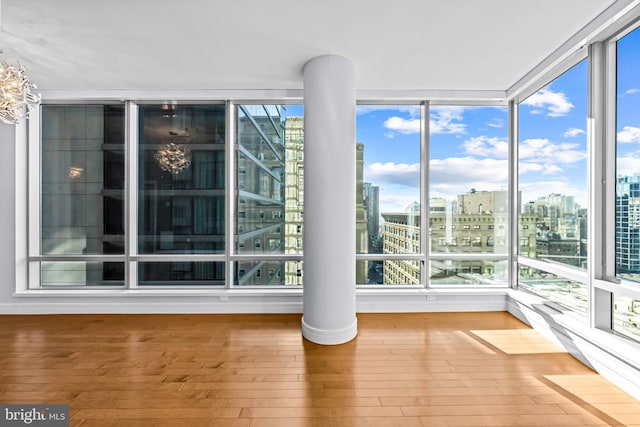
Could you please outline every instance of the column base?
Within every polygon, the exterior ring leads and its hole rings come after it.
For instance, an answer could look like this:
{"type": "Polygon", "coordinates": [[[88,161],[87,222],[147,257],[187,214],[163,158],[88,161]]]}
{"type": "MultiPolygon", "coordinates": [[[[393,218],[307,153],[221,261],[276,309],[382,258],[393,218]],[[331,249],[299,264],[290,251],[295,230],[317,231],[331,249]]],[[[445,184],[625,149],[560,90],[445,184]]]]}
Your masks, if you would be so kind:
{"type": "Polygon", "coordinates": [[[305,323],[304,316],[302,319],[302,336],[306,339],[317,344],[326,345],[336,345],[348,342],[355,338],[357,334],[357,318],[354,317],[354,320],[352,324],[342,329],[331,330],[315,328],[305,323]]]}

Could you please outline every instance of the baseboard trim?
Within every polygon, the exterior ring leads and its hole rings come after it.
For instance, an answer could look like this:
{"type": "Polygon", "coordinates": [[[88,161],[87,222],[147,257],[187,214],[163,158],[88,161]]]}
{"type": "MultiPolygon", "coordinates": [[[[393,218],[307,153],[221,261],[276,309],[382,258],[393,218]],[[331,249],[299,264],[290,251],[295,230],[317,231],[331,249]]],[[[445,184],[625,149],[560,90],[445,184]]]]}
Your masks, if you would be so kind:
{"type": "MultiPolygon", "coordinates": [[[[303,313],[303,298],[301,290],[243,290],[222,291],[180,294],[174,291],[143,291],[139,290],[112,292],[93,294],[89,291],[74,292],[68,290],[39,292],[32,291],[14,296],[12,303],[0,303],[0,314],[92,314],[106,314],[110,313],[125,314],[222,313],[303,313]]],[[[437,290],[391,289],[357,289],[356,294],[356,311],[376,313],[393,312],[444,312],[467,311],[507,311],[507,289],[441,289],[437,290]]]]}
{"type": "Polygon", "coordinates": [[[49,303],[0,304],[0,314],[29,314],[33,315],[44,314],[235,314],[258,313],[302,313],[302,302],[244,302],[240,303],[226,302],[213,302],[191,303],[184,302],[168,303],[151,303],[147,302],[143,304],[129,303],[83,303],[77,302],[57,303],[53,301],[49,303]]]}
{"type": "Polygon", "coordinates": [[[350,341],[356,337],[357,333],[357,318],[355,318],[351,324],[343,328],[332,330],[317,328],[306,323],[304,317],[301,319],[302,329],[302,336],[306,339],[317,344],[328,345],[336,345],[343,344],[350,341]]]}

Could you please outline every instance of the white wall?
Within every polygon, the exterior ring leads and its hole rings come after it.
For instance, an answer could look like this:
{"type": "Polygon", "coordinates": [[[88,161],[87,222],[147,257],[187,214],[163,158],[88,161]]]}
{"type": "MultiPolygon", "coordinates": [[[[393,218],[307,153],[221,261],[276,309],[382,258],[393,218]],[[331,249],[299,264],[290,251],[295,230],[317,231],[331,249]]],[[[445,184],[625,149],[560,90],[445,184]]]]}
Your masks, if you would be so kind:
{"type": "Polygon", "coordinates": [[[0,270],[2,279],[0,281],[0,304],[11,302],[13,299],[12,295],[15,289],[15,200],[15,126],[0,123],[0,145],[3,149],[0,158],[0,260],[0,270]]]}

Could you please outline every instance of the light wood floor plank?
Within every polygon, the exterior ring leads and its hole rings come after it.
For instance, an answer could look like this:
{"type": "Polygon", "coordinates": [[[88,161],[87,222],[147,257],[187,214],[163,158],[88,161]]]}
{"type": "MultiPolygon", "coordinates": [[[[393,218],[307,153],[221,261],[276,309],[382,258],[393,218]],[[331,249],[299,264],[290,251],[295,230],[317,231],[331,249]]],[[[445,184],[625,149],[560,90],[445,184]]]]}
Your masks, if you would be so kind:
{"type": "Polygon", "coordinates": [[[320,346],[301,339],[299,315],[92,315],[0,316],[0,403],[69,403],[72,427],[110,427],[123,426],[309,427],[535,426],[640,426],[640,403],[506,312],[470,313],[358,314],[359,334],[352,342],[336,346],[320,346]]]}

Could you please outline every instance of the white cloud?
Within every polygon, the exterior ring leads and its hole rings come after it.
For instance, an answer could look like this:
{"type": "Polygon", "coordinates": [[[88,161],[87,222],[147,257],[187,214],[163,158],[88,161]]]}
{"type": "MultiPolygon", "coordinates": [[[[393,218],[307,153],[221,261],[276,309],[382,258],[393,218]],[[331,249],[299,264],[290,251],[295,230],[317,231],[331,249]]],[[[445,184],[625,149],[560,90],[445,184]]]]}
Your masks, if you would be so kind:
{"type": "Polygon", "coordinates": [[[411,204],[411,203],[419,201],[419,193],[409,194],[399,194],[395,191],[391,192],[381,189],[379,196],[379,208],[381,213],[394,212],[404,212],[405,208],[411,204]]]}
{"type": "MultiPolygon", "coordinates": [[[[471,188],[480,188],[487,191],[502,189],[507,185],[508,175],[508,161],[487,158],[481,159],[470,157],[454,157],[442,159],[431,159],[430,164],[430,176],[429,183],[433,197],[457,195],[467,192],[471,188]]],[[[411,197],[415,198],[415,193],[420,185],[420,167],[418,163],[408,164],[388,162],[389,163],[374,163],[365,169],[365,178],[366,182],[372,182],[381,187],[380,197],[393,186],[392,194],[403,195],[403,189],[413,188],[411,197]]],[[[404,195],[402,200],[406,201],[404,195]]],[[[396,207],[401,207],[398,203],[396,207]]]]}
{"type": "Polygon", "coordinates": [[[627,175],[632,175],[640,173],[640,151],[628,153],[623,156],[618,156],[617,161],[616,173],[618,176],[627,175]]]}
{"type": "Polygon", "coordinates": [[[579,149],[580,144],[576,143],[554,143],[547,139],[538,138],[536,139],[529,139],[524,141],[519,144],[518,151],[520,159],[527,159],[531,162],[546,164],[569,163],[574,163],[586,159],[587,155],[586,151],[579,149]]]}
{"type": "Polygon", "coordinates": [[[434,106],[430,111],[429,131],[433,134],[462,134],[466,132],[466,124],[460,122],[463,118],[463,112],[465,111],[465,107],[457,106],[434,106]]]}
{"type": "Polygon", "coordinates": [[[563,92],[555,92],[549,88],[545,88],[532,95],[523,102],[523,104],[533,107],[546,109],[548,116],[552,117],[565,116],[574,106],[568,99],[563,92]]]}
{"type": "Polygon", "coordinates": [[[387,119],[384,123],[385,128],[404,134],[411,134],[420,132],[420,119],[405,119],[401,117],[394,116],[387,119]]]}
{"type": "Polygon", "coordinates": [[[617,141],[621,143],[640,143],[640,128],[636,127],[628,126],[624,126],[622,131],[617,133],[617,141]]]}
{"type": "Polygon", "coordinates": [[[585,131],[581,129],[575,128],[569,128],[564,134],[563,136],[566,138],[573,137],[575,137],[582,134],[585,134],[585,131]]]}
{"type": "Polygon", "coordinates": [[[386,138],[392,139],[396,136],[395,135],[394,133],[390,131],[391,132],[387,132],[384,134],[386,138]]]}
{"type": "Polygon", "coordinates": [[[414,187],[419,187],[420,183],[420,167],[419,163],[409,164],[389,162],[385,163],[376,162],[367,167],[365,173],[366,181],[379,183],[378,186],[384,183],[414,187]]]}
{"type": "Polygon", "coordinates": [[[508,160],[484,159],[478,159],[471,157],[459,157],[457,158],[433,159],[430,163],[430,197],[452,198],[467,192],[472,188],[488,191],[504,190],[508,182],[508,160]]]}
{"type": "MultiPolygon", "coordinates": [[[[463,112],[468,109],[475,107],[449,106],[434,106],[430,111],[429,132],[432,134],[462,134],[466,133],[466,124],[461,122],[463,119],[463,112]]],[[[419,110],[415,110],[416,114],[410,114],[410,118],[405,118],[397,116],[389,117],[384,123],[385,128],[404,134],[414,134],[420,132],[420,123],[419,110]]],[[[372,106],[373,110],[392,109],[384,106],[372,106]]],[[[397,111],[397,107],[392,108],[397,111]]]]}
{"type": "Polygon", "coordinates": [[[625,91],[624,94],[633,94],[640,93],[640,89],[638,88],[632,88],[625,91]]]}
{"type": "Polygon", "coordinates": [[[472,155],[488,157],[508,158],[508,141],[505,139],[492,137],[480,136],[478,137],[474,137],[464,142],[462,145],[465,150],[465,153],[472,155]]]}
{"type": "Polygon", "coordinates": [[[433,184],[465,183],[466,186],[481,188],[476,182],[499,183],[501,185],[505,185],[508,175],[508,164],[507,160],[500,160],[488,158],[480,159],[469,157],[452,157],[443,159],[432,159],[430,162],[430,183],[433,184]]]}
{"type": "Polygon", "coordinates": [[[543,175],[555,175],[559,174],[563,172],[562,168],[556,165],[552,164],[533,163],[527,162],[519,162],[518,167],[518,171],[519,175],[525,174],[529,172],[537,172],[543,175]]]}

